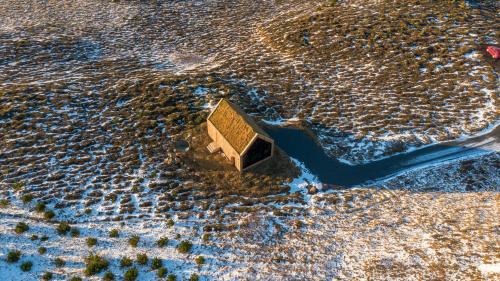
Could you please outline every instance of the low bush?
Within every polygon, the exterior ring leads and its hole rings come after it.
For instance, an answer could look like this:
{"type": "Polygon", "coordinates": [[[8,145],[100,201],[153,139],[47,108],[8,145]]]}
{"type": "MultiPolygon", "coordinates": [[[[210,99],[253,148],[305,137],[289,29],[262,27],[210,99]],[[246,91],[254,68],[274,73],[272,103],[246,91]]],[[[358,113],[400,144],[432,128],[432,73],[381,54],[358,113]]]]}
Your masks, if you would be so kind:
{"type": "Polygon", "coordinates": [[[162,237],[157,241],[157,245],[160,247],[163,247],[167,245],[168,243],[168,238],[166,237],[162,237]]]}
{"type": "Polygon", "coordinates": [[[152,259],[151,264],[151,269],[155,270],[161,268],[163,265],[163,263],[161,259],[157,257],[156,257],[152,259]]]}
{"type": "Polygon", "coordinates": [[[23,203],[23,204],[27,204],[31,202],[33,200],[34,196],[30,194],[24,194],[21,198],[21,199],[23,203]]]}
{"type": "Polygon", "coordinates": [[[115,279],[114,274],[111,272],[110,271],[106,272],[103,276],[103,279],[101,280],[106,281],[114,281],[115,279]]]}
{"type": "Polygon", "coordinates": [[[205,258],[202,256],[198,256],[195,260],[195,261],[197,265],[201,265],[205,263],[205,258]]]}
{"type": "Polygon", "coordinates": [[[80,236],[80,232],[79,229],[75,228],[71,228],[71,229],[70,233],[71,237],[78,237],[80,236]]]}
{"type": "Polygon", "coordinates": [[[46,272],[42,275],[41,279],[44,281],[48,281],[52,279],[53,277],[53,273],[51,272],[46,272]]]}
{"type": "Polygon", "coordinates": [[[39,247],[38,249],[38,253],[41,255],[45,254],[47,250],[47,248],[42,246],[43,247],[39,247]]]}
{"type": "Polygon", "coordinates": [[[41,237],[40,240],[42,241],[46,241],[50,238],[49,237],[45,235],[41,237]]]}
{"type": "Polygon", "coordinates": [[[191,250],[192,246],[192,243],[184,240],[177,246],[177,250],[181,253],[187,253],[191,250]]]}
{"type": "Polygon", "coordinates": [[[33,241],[37,240],[38,239],[38,235],[33,234],[30,239],[33,241]]]}
{"type": "Polygon", "coordinates": [[[167,222],[167,226],[171,227],[174,226],[175,223],[174,223],[173,219],[169,219],[167,222]]]}
{"type": "Polygon", "coordinates": [[[63,267],[65,265],[65,261],[61,258],[57,257],[59,258],[55,258],[54,263],[56,267],[63,267]]]}
{"type": "Polygon", "coordinates": [[[95,275],[108,268],[109,264],[109,262],[102,257],[95,254],[91,254],[85,258],[84,261],[86,266],[85,271],[84,271],[87,276],[95,275]]]}
{"type": "Polygon", "coordinates": [[[118,238],[119,236],[119,231],[116,229],[112,229],[109,234],[109,237],[114,238],[118,238]]]}
{"type": "Polygon", "coordinates": [[[128,267],[132,265],[133,261],[128,257],[122,257],[120,261],[120,267],[128,267]]]}
{"type": "Polygon", "coordinates": [[[82,281],[82,278],[77,276],[74,276],[70,278],[69,281],[82,281]]]}
{"type": "Polygon", "coordinates": [[[19,261],[20,258],[22,254],[21,251],[17,250],[12,250],[14,251],[10,251],[7,255],[7,259],[6,259],[8,263],[15,263],[15,262],[19,261]]]}
{"type": "Polygon", "coordinates": [[[138,270],[135,268],[131,268],[127,270],[124,275],[124,281],[135,281],[137,279],[138,275],[138,270]]]}
{"type": "Polygon", "coordinates": [[[200,276],[195,273],[194,273],[190,276],[189,281],[199,281],[200,278],[198,277],[200,276]]]}
{"type": "Polygon", "coordinates": [[[40,213],[44,211],[46,207],[45,203],[41,202],[38,202],[35,207],[35,211],[40,213]]]}
{"type": "Polygon", "coordinates": [[[140,240],[140,237],[136,235],[135,235],[131,237],[128,242],[129,242],[129,246],[130,245],[133,247],[137,247],[138,244],[140,240]]]}
{"type": "Polygon", "coordinates": [[[203,233],[202,239],[204,242],[208,242],[211,236],[209,233],[205,233],[204,235],[203,233]]]}
{"type": "Polygon", "coordinates": [[[31,270],[33,265],[34,264],[30,261],[25,261],[27,262],[23,262],[20,266],[20,269],[25,272],[27,272],[31,270]]]}
{"type": "Polygon", "coordinates": [[[176,281],[177,277],[176,279],[176,275],[172,274],[170,274],[167,276],[167,280],[170,281],[176,281]]]}
{"type": "Polygon", "coordinates": [[[0,208],[5,208],[10,205],[10,203],[8,199],[0,199],[0,208]]]}
{"type": "Polygon", "coordinates": [[[23,222],[18,222],[20,223],[17,223],[15,227],[15,231],[17,234],[21,234],[29,230],[29,226],[27,224],[23,222]]]}
{"type": "Polygon", "coordinates": [[[160,278],[164,278],[168,272],[168,270],[164,267],[160,267],[157,272],[157,277],[160,278]]]}
{"type": "Polygon", "coordinates": [[[58,233],[58,234],[63,235],[67,234],[71,229],[70,225],[68,223],[64,222],[63,222],[59,224],[56,229],[58,233]]]}
{"type": "Polygon", "coordinates": [[[86,243],[88,247],[93,247],[93,246],[97,245],[97,239],[93,237],[89,237],[86,239],[86,243]]]}
{"type": "Polygon", "coordinates": [[[25,185],[21,182],[17,182],[12,185],[14,191],[20,191],[24,186],[25,185]]]}
{"type": "Polygon", "coordinates": [[[147,254],[143,253],[139,253],[141,254],[137,254],[136,260],[138,264],[142,265],[146,265],[148,261],[148,257],[147,254]]]}
{"type": "Polygon", "coordinates": [[[55,215],[54,211],[50,210],[46,210],[44,213],[44,218],[48,220],[49,220],[55,217],[55,215]]]}

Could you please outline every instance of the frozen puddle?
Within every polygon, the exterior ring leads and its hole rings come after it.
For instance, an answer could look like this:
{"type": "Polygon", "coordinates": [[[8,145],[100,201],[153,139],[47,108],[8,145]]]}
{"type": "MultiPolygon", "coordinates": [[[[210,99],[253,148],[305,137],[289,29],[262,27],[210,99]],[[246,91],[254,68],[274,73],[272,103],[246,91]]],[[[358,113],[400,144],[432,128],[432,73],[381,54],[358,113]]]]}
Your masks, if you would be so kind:
{"type": "Polygon", "coordinates": [[[323,149],[308,135],[302,130],[295,128],[274,126],[265,128],[279,147],[286,151],[289,156],[304,164],[310,172],[316,176],[322,183],[350,187],[357,186],[397,175],[405,171],[421,167],[450,161],[466,157],[500,151],[499,147],[500,139],[500,127],[497,127],[489,133],[464,140],[432,145],[406,153],[396,155],[366,164],[350,165],[328,156],[323,149]]]}

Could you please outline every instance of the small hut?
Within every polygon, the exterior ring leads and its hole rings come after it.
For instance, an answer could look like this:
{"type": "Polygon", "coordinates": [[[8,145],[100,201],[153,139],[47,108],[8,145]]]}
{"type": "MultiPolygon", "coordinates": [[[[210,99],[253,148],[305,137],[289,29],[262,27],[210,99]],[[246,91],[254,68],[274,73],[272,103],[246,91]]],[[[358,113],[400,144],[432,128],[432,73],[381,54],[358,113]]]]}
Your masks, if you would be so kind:
{"type": "Polygon", "coordinates": [[[215,108],[207,118],[207,127],[208,133],[213,142],[210,143],[207,148],[212,153],[222,150],[227,159],[228,159],[240,172],[272,157],[274,150],[274,142],[265,131],[258,126],[243,110],[236,105],[225,99],[221,99],[215,108]]]}

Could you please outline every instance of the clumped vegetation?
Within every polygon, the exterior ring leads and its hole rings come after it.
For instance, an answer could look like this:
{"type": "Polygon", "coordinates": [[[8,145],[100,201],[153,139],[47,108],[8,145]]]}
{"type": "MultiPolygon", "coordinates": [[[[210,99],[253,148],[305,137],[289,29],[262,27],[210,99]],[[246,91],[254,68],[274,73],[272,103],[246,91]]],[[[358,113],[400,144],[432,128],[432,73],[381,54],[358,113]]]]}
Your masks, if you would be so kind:
{"type": "Polygon", "coordinates": [[[46,272],[42,275],[41,279],[44,281],[47,281],[52,280],[53,276],[53,273],[51,272],[46,272]]]}
{"type": "Polygon", "coordinates": [[[40,213],[44,211],[46,207],[46,204],[43,202],[38,202],[35,206],[35,211],[40,213]]]}
{"type": "Polygon", "coordinates": [[[124,275],[124,281],[135,281],[137,278],[139,274],[138,269],[134,267],[127,270],[124,275]]]}
{"type": "Polygon", "coordinates": [[[56,231],[61,235],[66,235],[71,229],[70,225],[68,223],[64,222],[61,223],[57,225],[56,231]]]}
{"type": "Polygon", "coordinates": [[[137,235],[135,235],[131,237],[128,241],[130,246],[134,247],[138,247],[137,246],[140,240],[140,237],[137,235]]]}
{"type": "Polygon", "coordinates": [[[107,272],[103,275],[103,279],[101,280],[106,281],[114,281],[115,279],[115,277],[113,273],[109,271],[107,272]]]}
{"type": "Polygon", "coordinates": [[[152,270],[156,270],[162,268],[163,266],[163,262],[160,258],[156,257],[152,259],[151,264],[151,268],[152,270]]]}
{"type": "Polygon", "coordinates": [[[107,260],[100,256],[95,254],[91,254],[84,259],[85,265],[86,267],[84,271],[87,276],[91,276],[99,273],[108,268],[109,264],[107,260]]]}
{"type": "Polygon", "coordinates": [[[205,258],[202,256],[198,256],[195,260],[196,264],[199,265],[203,265],[205,262],[205,258]]]}
{"type": "Polygon", "coordinates": [[[137,254],[136,260],[139,265],[146,265],[148,261],[148,257],[147,254],[143,253],[138,253],[140,254],[137,254]]]}
{"type": "Polygon", "coordinates": [[[45,254],[47,252],[47,248],[42,246],[38,248],[38,253],[41,255],[45,254]]]}
{"type": "Polygon", "coordinates": [[[168,238],[166,237],[160,237],[162,238],[158,239],[157,244],[159,247],[163,247],[167,246],[168,242],[168,238]]]}
{"type": "Polygon", "coordinates": [[[18,262],[22,254],[21,251],[17,250],[13,250],[13,251],[8,252],[6,261],[9,263],[13,263],[18,262]]]}
{"type": "Polygon", "coordinates": [[[31,271],[33,264],[31,261],[25,261],[27,262],[23,262],[20,266],[20,269],[25,272],[31,271]]]}
{"type": "Polygon", "coordinates": [[[120,259],[120,267],[122,267],[122,268],[131,266],[133,263],[132,259],[128,257],[125,256],[120,259]]]}
{"type": "Polygon", "coordinates": [[[15,229],[14,229],[16,234],[21,234],[29,230],[29,226],[25,223],[24,222],[20,222],[16,224],[15,229]]]}
{"type": "Polygon", "coordinates": [[[187,241],[183,241],[177,246],[177,250],[181,253],[186,253],[190,252],[190,251],[192,247],[193,246],[191,242],[187,241]]]}
{"type": "Polygon", "coordinates": [[[114,238],[118,238],[119,236],[119,230],[117,229],[112,229],[109,234],[109,237],[114,238]]]}
{"type": "Polygon", "coordinates": [[[93,246],[97,245],[97,239],[93,237],[89,237],[86,239],[86,243],[88,247],[93,247],[93,246]]]}
{"type": "Polygon", "coordinates": [[[61,267],[65,266],[66,263],[65,262],[62,258],[57,257],[56,259],[55,257],[54,263],[56,267],[61,267]]]}
{"type": "Polygon", "coordinates": [[[45,219],[50,220],[55,217],[55,215],[54,211],[50,210],[48,210],[44,212],[44,217],[45,219]]]}
{"type": "Polygon", "coordinates": [[[157,272],[157,277],[160,278],[164,278],[168,272],[168,270],[164,267],[160,267],[157,272]]]}
{"type": "Polygon", "coordinates": [[[70,231],[71,238],[72,237],[79,237],[80,235],[80,233],[79,229],[72,227],[70,231]]]}
{"type": "Polygon", "coordinates": [[[9,206],[10,205],[10,201],[7,199],[0,199],[0,208],[5,208],[9,206]]]}

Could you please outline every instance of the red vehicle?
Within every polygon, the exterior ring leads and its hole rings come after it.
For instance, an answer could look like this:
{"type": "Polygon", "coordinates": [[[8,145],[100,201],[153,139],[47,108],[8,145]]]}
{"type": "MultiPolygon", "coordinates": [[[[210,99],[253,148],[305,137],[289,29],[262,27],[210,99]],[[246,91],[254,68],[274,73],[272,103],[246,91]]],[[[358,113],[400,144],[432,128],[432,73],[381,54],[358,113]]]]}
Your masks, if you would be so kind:
{"type": "Polygon", "coordinates": [[[493,46],[488,46],[487,49],[486,49],[489,54],[491,54],[491,56],[495,59],[496,59],[500,58],[500,48],[493,46]]]}

